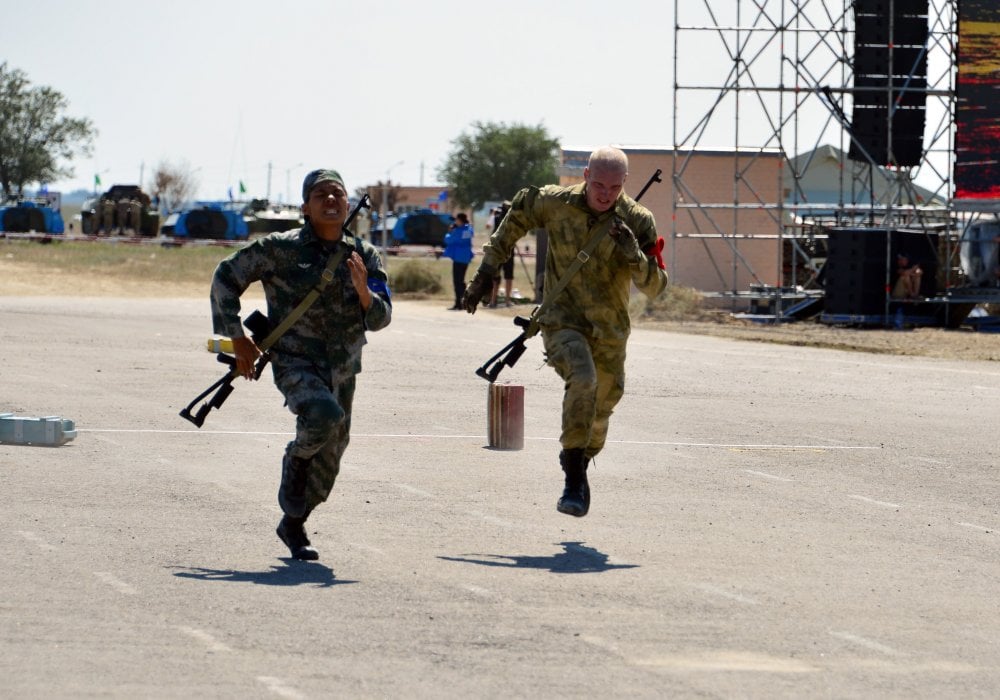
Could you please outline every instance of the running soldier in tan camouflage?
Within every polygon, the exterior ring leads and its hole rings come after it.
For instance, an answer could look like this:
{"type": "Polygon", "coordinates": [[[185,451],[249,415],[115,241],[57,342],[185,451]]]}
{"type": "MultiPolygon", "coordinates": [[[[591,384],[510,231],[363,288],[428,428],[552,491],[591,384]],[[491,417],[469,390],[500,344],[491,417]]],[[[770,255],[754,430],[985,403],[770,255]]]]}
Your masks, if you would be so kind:
{"type": "Polygon", "coordinates": [[[274,380],[291,412],[297,416],[295,439],[288,443],[283,460],[278,500],[284,515],[276,531],[295,559],[317,559],[318,555],[305,534],[304,523],[314,508],[328,498],[339,472],[340,462],[348,444],[356,374],[361,371],[361,357],[366,331],[376,331],[390,324],[391,304],[388,281],[379,252],[367,242],[343,234],[343,228],[349,209],[347,190],[340,175],[334,170],[315,170],[306,176],[302,190],[305,225],[300,229],[267,235],[221,261],[215,272],[211,292],[214,332],[232,338],[239,372],[250,379],[260,349],[243,332],[240,320],[240,297],[252,282],[260,281],[265,289],[268,317],[273,328],[283,320],[318,283],[330,257],[343,247],[344,256],[325,291],[270,349],[274,380]]]}
{"type": "Polygon", "coordinates": [[[564,381],[560,462],[565,475],[565,488],[556,508],[561,512],[580,517],[588,513],[591,495],[586,473],[590,460],[604,448],[610,416],[624,392],[626,343],[630,330],[628,303],[632,283],[650,299],[664,291],[668,281],[659,252],[663,248],[651,213],[624,193],[623,186],[629,170],[626,154],[617,148],[605,147],[593,151],[584,172],[584,183],[569,187],[551,186],[523,188],[513,199],[510,211],[484,247],[484,258],[462,301],[466,311],[474,314],[481,300],[490,293],[494,273],[509,256],[516,242],[531,229],[546,228],[548,237],[544,290],[552,290],[593,235],[602,230],[608,235],[538,320],[548,362],[564,381]]]}

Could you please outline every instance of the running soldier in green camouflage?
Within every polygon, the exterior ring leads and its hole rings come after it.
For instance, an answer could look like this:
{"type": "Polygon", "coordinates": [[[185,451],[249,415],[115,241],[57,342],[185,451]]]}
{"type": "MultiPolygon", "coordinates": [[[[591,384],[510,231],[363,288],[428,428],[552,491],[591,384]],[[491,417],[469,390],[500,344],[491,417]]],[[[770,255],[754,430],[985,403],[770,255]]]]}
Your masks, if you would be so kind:
{"type": "Polygon", "coordinates": [[[333,280],[299,320],[270,349],[275,384],[284,396],[288,407],[297,417],[295,439],[286,445],[278,500],[284,515],[276,531],[295,559],[317,559],[318,555],[305,534],[304,523],[314,508],[326,500],[334,485],[348,443],[356,375],[361,371],[361,357],[366,331],[376,331],[390,324],[391,303],[387,277],[377,250],[367,242],[342,234],[349,208],[347,191],[341,176],[334,170],[315,170],[306,176],[302,191],[305,226],[300,229],[267,235],[238,251],[220,263],[213,277],[211,300],[214,332],[232,338],[239,372],[250,379],[260,352],[253,340],[244,336],[240,319],[240,297],[252,282],[261,281],[266,295],[268,317],[273,327],[282,321],[319,282],[329,257],[343,247],[345,256],[336,269],[333,280]]]}
{"type": "Polygon", "coordinates": [[[516,242],[531,229],[546,228],[548,237],[544,290],[552,290],[593,235],[602,230],[608,234],[539,320],[547,361],[564,381],[560,462],[565,475],[565,488],[556,508],[561,512],[580,517],[588,513],[591,495],[586,473],[590,460],[604,448],[610,416],[624,392],[624,365],[630,325],[628,303],[632,283],[649,298],[655,298],[666,288],[667,278],[660,255],[662,240],[657,236],[653,214],[624,193],[623,186],[628,173],[627,157],[620,149],[605,147],[593,151],[584,172],[584,183],[568,187],[552,186],[524,188],[514,197],[510,211],[484,247],[484,258],[463,299],[463,307],[474,314],[481,300],[490,293],[495,272],[509,256],[516,242]]]}

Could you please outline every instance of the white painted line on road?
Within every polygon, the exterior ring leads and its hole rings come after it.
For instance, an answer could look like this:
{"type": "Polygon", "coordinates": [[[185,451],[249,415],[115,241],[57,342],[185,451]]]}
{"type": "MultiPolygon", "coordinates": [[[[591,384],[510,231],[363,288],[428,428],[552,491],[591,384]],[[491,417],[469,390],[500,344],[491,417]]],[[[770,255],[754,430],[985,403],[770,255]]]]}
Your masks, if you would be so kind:
{"type": "Polygon", "coordinates": [[[202,643],[210,652],[230,652],[233,650],[225,644],[217,640],[211,635],[205,631],[194,628],[183,626],[177,626],[177,629],[202,643]]]}
{"type": "Polygon", "coordinates": [[[759,601],[744,595],[738,593],[734,593],[710,584],[696,584],[696,588],[710,594],[715,595],[748,605],[760,605],[759,601]]]}
{"type": "Polygon", "coordinates": [[[801,437],[812,440],[823,441],[834,444],[839,445],[843,445],[847,444],[847,441],[838,439],[833,437],[825,436],[821,436],[806,434],[802,434],[801,437]]]}
{"type": "Polygon", "coordinates": [[[408,485],[404,483],[394,482],[393,485],[405,491],[426,498],[431,499],[435,498],[433,494],[423,490],[408,485]]]}
{"type": "MultiPolygon", "coordinates": [[[[607,443],[675,447],[688,447],[732,449],[785,450],[877,450],[882,448],[877,445],[838,445],[804,444],[732,443],[720,443],[642,440],[621,440],[609,439],[607,443]]],[[[107,433],[165,434],[202,435],[229,435],[241,437],[270,435],[275,436],[294,436],[294,432],[286,431],[246,431],[200,430],[112,429],[78,428],[76,432],[107,433]]],[[[485,434],[444,434],[416,433],[404,434],[352,433],[352,439],[412,439],[469,440],[486,440],[485,434]]],[[[539,437],[525,436],[526,441],[550,442],[557,441],[559,437],[539,437]]]]}
{"type": "Polygon", "coordinates": [[[138,591],[132,586],[116,577],[108,572],[94,572],[94,575],[104,582],[117,590],[121,593],[127,595],[137,595],[138,591]]]}
{"type": "Polygon", "coordinates": [[[306,696],[288,685],[281,679],[269,676],[258,676],[257,681],[264,685],[270,692],[280,697],[292,700],[304,700],[306,696]]]}
{"type": "Polygon", "coordinates": [[[964,522],[957,522],[956,524],[960,526],[968,528],[977,530],[988,533],[993,533],[995,529],[982,526],[970,523],[964,522]]]}
{"type": "Polygon", "coordinates": [[[849,495],[847,497],[884,507],[899,509],[903,507],[902,505],[873,499],[859,495],[849,495]]]}
{"type": "Polygon", "coordinates": [[[215,435],[232,435],[243,436],[262,435],[283,436],[294,435],[294,432],[284,431],[234,431],[189,429],[177,430],[155,429],[122,429],[108,428],[104,429],[90,428],[77,428],[77,432],[100,433],[124,433],[147,434],[181,434],[194,435],[198,434],[215,435]]]}
{"type": "Polygon", "coordinates": [[[18,534],[41,549],[47,551],[52,551],[56,550],[56,547],[46,542],[36,534],[30,531],[18,531],[18,534]]]}
{"type": "Polygon", "coordinates": [[[906,656],[903,653],[886,645],[865,638],[848,632],[831,631],[830,635],[874,651],[893,656],[906,656]]]}
{"type": "Polygon", "coordinates": [[[760,476],[764,478],[780,481],[789,482],[794,481],[791,479],[758,471],[747,469],[742,470],[752,475],[760,476]]]}

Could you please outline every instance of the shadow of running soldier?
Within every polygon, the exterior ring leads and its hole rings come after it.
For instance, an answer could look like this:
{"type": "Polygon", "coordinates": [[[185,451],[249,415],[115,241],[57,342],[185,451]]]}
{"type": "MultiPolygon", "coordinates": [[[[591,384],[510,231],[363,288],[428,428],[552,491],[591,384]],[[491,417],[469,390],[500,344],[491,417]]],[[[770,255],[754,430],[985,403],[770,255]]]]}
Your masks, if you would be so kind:
{"type": "Polygon", "coordinates": [[[211,303],[214,332],[232,338],[238,372],[247,379],[253,378],[255,362],[262,352],[251,338],[244,336],[240,316],[240,297],[251,284],[260,281],[265,293],[271,328],[285,321],[311,291],[321,291],[312,304],[269,348],[274,380],[290,411],[297,416],[295,438],[286,446],[277,500],[284,514],[276,533],[295,559],[314,560],[319,556],[306,535],[304,524],[315,507],[327,500],[339,472],[341,460],[349,441],[353,398],[367,332],[380,330],[390,323],[392,309],[387,275],[376,248],[343,230],[349,211],[347,188],[336,170],[320,169],[308,173],[302,187],[304,227],[284,232],[272,233],[235,252],[219,264],[212,280],[211,303]]]}
{"type": "Polygon", "coordinates": [[[563,548],[562,552],[547,556],[475,555],[467,555],[459,557],[438,556],[443,560],[479,564],[485,566],[512,568],[523,568],[547,570],[553,573],[597,573],[617,569],[637,568],[639,565],[627,564],[609,564],[607,555],[594,548],[586,546],[581,542],[566,541],[559,543],[563,548]]]}
{"type": "Polygon", "coordinates": [[[294,565],[295,559],[284,559],[285,566],[272,566],[269,571],[241,571],[229,569],[216,569],[200,567],[191,567],[174,573],[175,577],[211,581],[245,582],[260,585],[287,586],[308,585],[323,588],[336,585],[358,583],[353,580],[337,580],[332,569],[322,565],[294,565]]]}
{"type": "Polygon", "coordinates": [[[547,299],[536,319],[543,338],[546,361],[564,381],[559,462],[565,474],[565,488],[557,503],[557,511],[578,517],[587,515],[590,505],[590,488],[586,473],[590,462],[605,446],[610,417],[624,393],[626,345],[630,333],[629,302],[632,284],[652,300],[666,288],[668,280],[660,252],[663,248],[652,213],[625,193],[624,186],[628,173],[628,158],[622,150],[608,146],[593,150],[583,174],[584,183],[571,186],[525,187],[514,196],[510,209],[484,247],[484,257],[462,300],[465,310],[472,315],[491,292],[498,268],[509,259],[518,240],[535,228],[548,231],[544,286],[547,299]],[[593,254],[583,255],[584,249],[593,244],[593,254]],[[571,268],[579,270],[570,277],[563,278],[571,268]]]}

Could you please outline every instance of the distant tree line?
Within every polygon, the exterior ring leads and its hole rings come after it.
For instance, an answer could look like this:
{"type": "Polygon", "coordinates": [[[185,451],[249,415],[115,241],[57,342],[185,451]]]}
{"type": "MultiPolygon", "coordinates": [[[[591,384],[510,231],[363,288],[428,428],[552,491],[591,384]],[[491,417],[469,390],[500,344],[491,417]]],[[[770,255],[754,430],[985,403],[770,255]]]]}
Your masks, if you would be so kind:
{"type": "MultiPolygon", "coordinates": [[[[89,156],[97,131],[89,119],[69,117],[65,114],[68,104],[64,96],[50,87],[32,85],[23,71],[11,68],[3,61],[0,65],[0,193],[5,197],[20,195],[30,183],[44,184],[72,176],[73,172],[69,164],[75,156],[89,156]]],[[[471,133],[463,133],[452,141],[452,147],[437,175],[447,184],[452,202],[463,208],[480,208],[487,203],[510,199],[522,186],[558,183],[557,168],[559,143],[541,126],[476,121],[472,125],[471,133]]],[[[162,163],[154,170],[152,188],[154,193],[169,210],[192,197],[197,184],[190,166],[162,163]]],[[[373,197],[394,200],[398,187],[388,182],[373,193],[373,197]]]]}

